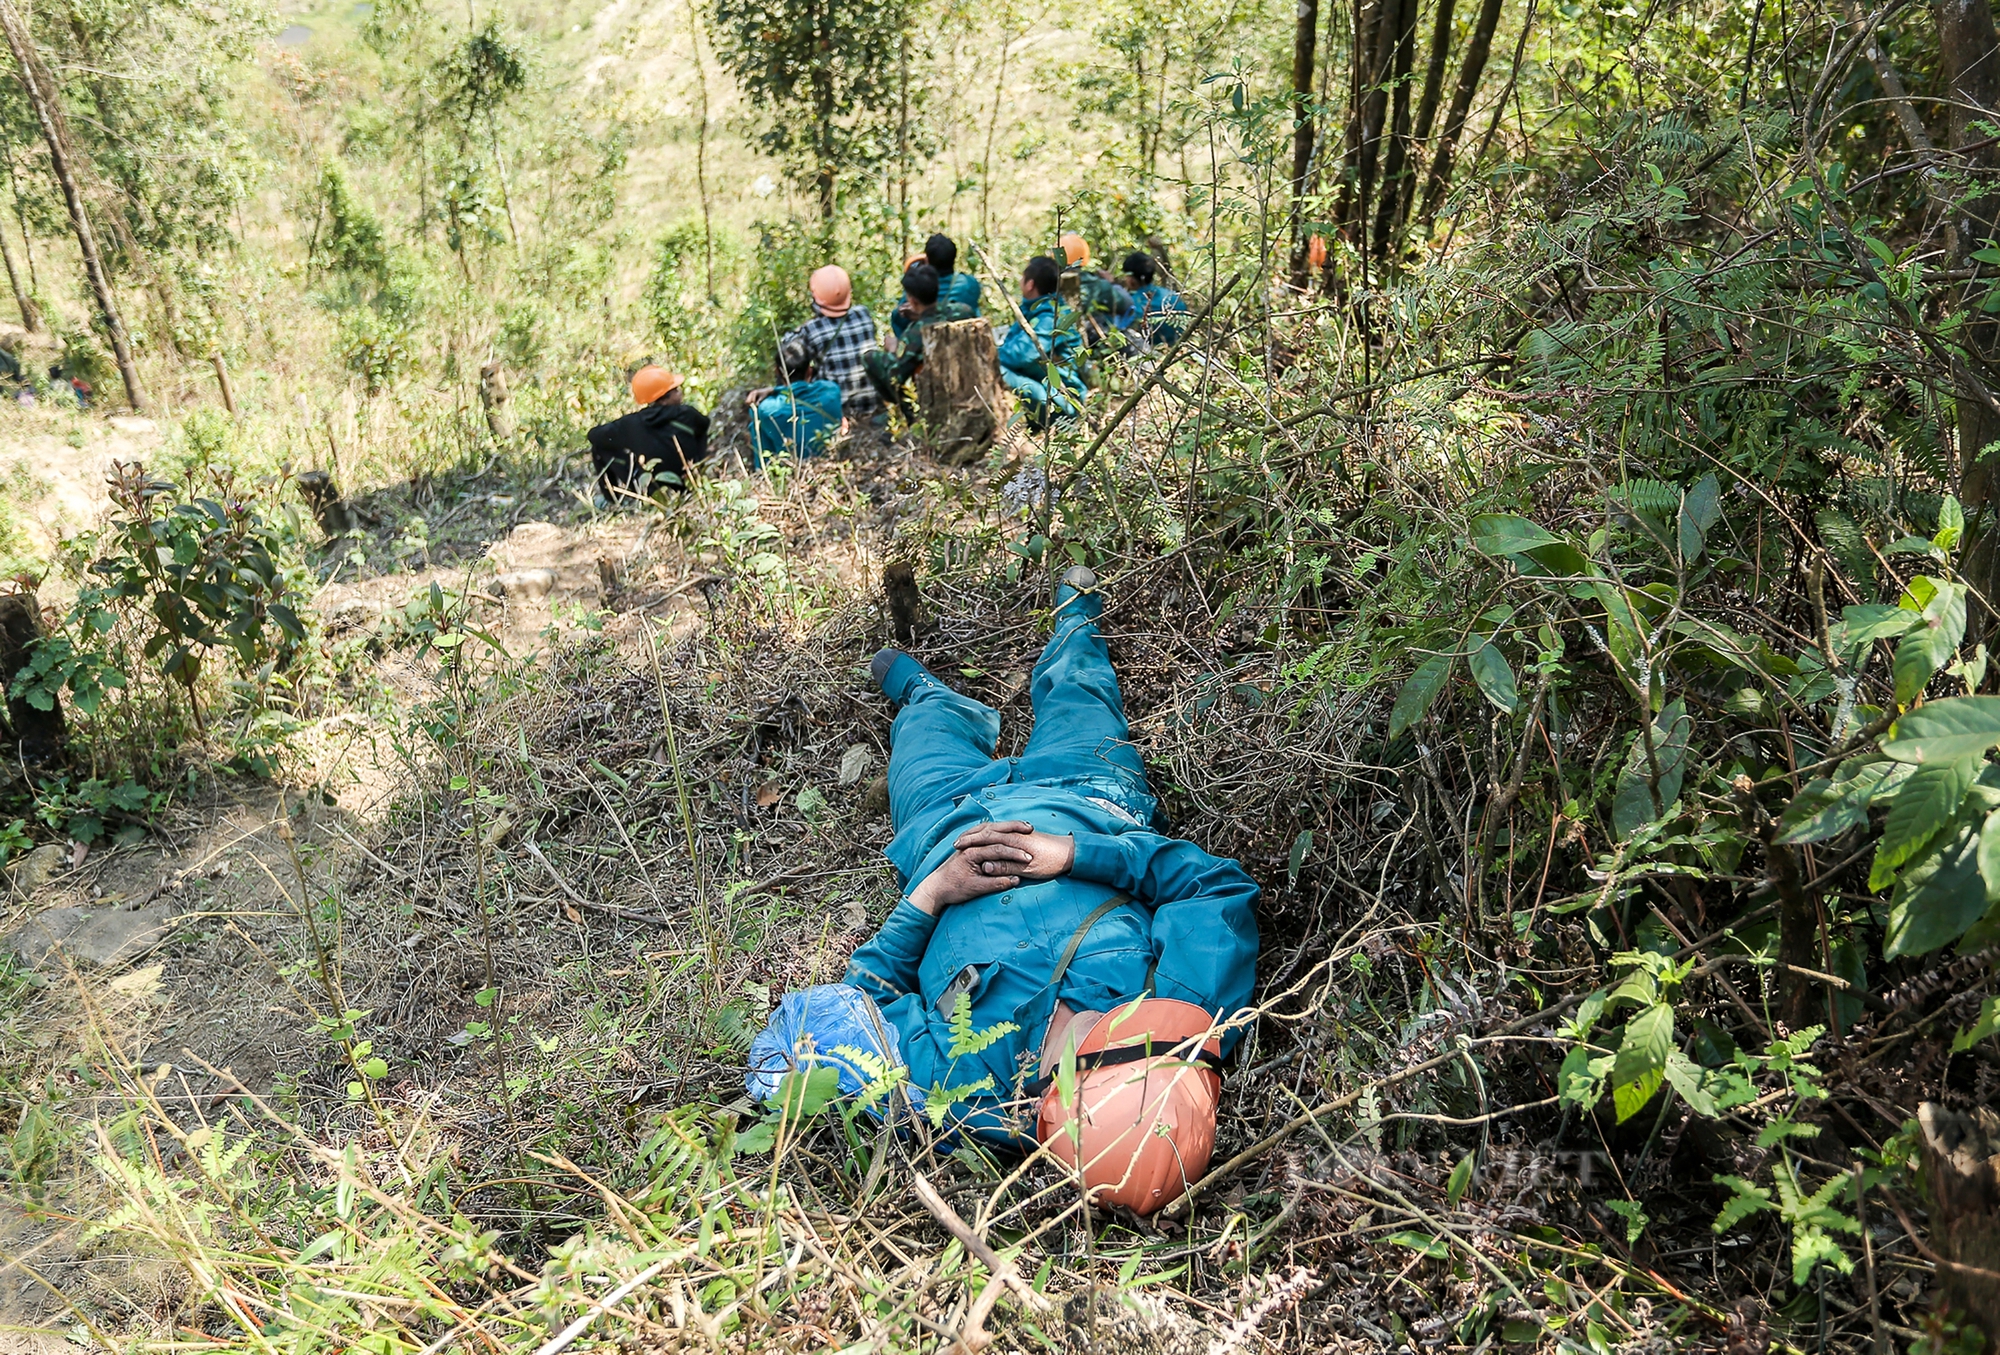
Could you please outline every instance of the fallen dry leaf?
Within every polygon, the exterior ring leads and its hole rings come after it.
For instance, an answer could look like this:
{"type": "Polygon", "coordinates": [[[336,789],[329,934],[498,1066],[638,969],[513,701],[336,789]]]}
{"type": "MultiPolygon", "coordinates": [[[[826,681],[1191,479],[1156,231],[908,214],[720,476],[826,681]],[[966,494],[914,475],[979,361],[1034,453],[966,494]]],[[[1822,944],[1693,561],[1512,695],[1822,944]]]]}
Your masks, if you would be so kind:
{"type": "Polygon", "coordinates": [[[858,743],[849,746],[845,751],[839,765],[838,780],[840,785],[851,785],[858,781],[874,763],[874,753],[867,745],[858,743]]]}
{"type": "Polygon", "coordinates": [[[778,781],[769,781],[760,786],[755,793],[754,799],[757,806],[761,808],[768,808],[776,804],[783,797],[783,789],[778,781]]]}

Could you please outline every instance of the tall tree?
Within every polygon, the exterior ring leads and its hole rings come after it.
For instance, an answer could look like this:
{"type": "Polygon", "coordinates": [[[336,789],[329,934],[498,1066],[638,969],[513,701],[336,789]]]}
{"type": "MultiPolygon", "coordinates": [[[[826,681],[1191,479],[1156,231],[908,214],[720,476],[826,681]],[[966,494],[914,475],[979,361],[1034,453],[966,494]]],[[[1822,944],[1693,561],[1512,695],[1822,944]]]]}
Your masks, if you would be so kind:
{"type": "Polygon", "coordinates": [[[1293,54],[1292,83],[1294,114],[1290,271],[1292,288],[1303,292],[1308,282],[1308,243],[1305,230],[1304,211],[1315,136],[1315,113],[1313,105],[1313,85],[1319,9],[1318,0],[1297,0],[1293,54]]]}
{"type": "Polygon", "coordinates": [[[1435,148],[1432,152],[1419,212],[1419,221],[1426,225],[1434,219],[1449,189],[1457,144],[1462,134],[1486,66],[1502,9],[1502,0],[1483,0],[1469,39],[1449,108],[1435,148]]]}
{"type": "Polygon", "coordinates": [[[62,189],[87,275],[112,347],[131,407],[143,413],[150,408],[134,362],[130,345],[79,186],[66,119],[57,88],[40,59],[32,34],[12,0],[0,0],[0,23],[17,65],[19,79],[50,150],[51,168],[62,189]]]}
{"type": "MultiPolygon", "coordinates": [[[[1977,268],[1972,256],[2000,237],[2000,152],[1989,129],[2000,112],[2000,41],[1989,0],[1938,0],[1936,7],[1942,73],[1949,89],[1947,146],[1956,168],[1968,182],[1951,214],[1949,234],[1954,266],[1969,275],[1977,268]]],[[[1960,337],[1966,356],[1956,377],[1961,500],[1973,512],[1963,571],[1991,608],[2000,608],[2000,468],[2000,451],[1989,453],[2000,440],[2000,409],[1993,372],[2000,369],[2000,318],[1975,305],[1968,310],[1960,337]]],[[[1982,632],[1991,637],[1995,624],[1989,610],[1982,632]]]]}
{"type": "Polygon", "coordinates": [[[1372,246],[1377,259],[1386,259],[1394,224],[1399,217],[1398,201],[1406,193],[1405,180],[1409,173],[1411,132],[1410,85],[1413,68],[1419,0],[1401,0],[1390,79],[1392,109],[1387,132],[1381,191],[1372,246]]]}
{"type": "Polygon", "coordinates": [[[843,175],[871,171],[893,152],[899,103],[898,54],[912,21],[911,7],[900,0],[877,4],[861,0],[717,0],[717,57],[773,121],[761,139],[783,160],[791,177],[816,195],[822,222],[830,227],[836,210],[838,182],[843,175]]]}

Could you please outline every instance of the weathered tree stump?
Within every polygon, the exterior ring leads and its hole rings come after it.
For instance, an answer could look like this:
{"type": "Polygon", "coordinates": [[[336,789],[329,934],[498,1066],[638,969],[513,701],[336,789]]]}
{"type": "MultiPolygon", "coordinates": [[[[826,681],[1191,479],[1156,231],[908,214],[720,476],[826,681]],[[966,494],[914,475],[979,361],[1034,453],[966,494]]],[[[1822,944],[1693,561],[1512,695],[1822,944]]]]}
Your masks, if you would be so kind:
{"type": "Polygon", "coordinates": [[[489,430],[495,440],[504,442],[512,437],[514,430],[510,391],[508,387],[502,362],[496,358],[484,363],[480,370],[480,396],[489,430]]]}
{"type": "Polygon", "coordinates": [[[330,473],[323,471],[304,471],[296,477],[301,497],[314,515],[322,530],[329,538],[341,536],[353,529],[354,523],[352,514],[330,473]]]}
{"type": "Polygon", "coordinates": [[[963,465],[984,454],[1004,425],[1010,402],[1000,375],[994,331],[986,318],[977,317],[968,320],[934,323],[924,331],[924,362],[914,381],[919,411],[934,455],[949,465],[963,465]]]}
{"type": "Polygon", "coordinates": [[[883,576],[884,587],[889,606],[893,637],[898,644],[907,648],[915,643],[919,619],[921,598],[913,566],[907,562],[893,562],[886,566],[883,576]]]}
{"type": "Polygon", "coordinates": [[[34,643],[42,637],[39,601],[34,592],[21,592],[0,596],[0,688],[10,693],[6,701],[7,723],[22,760],[30,764],[45,763],[58,755],[66,733],[65,719],[59,697],[46,712],[11,693],[15,678],[28,664],[34,643]]]}
{"type": "Polygon", "coordinates": [[[1924,1103],[1919,1110],[1924,1168],[1932,1199],[1930,1218],[1931,1247],[1946,1264],[1937,1268],[1941,1310],[1964,1309],[1970,1321],[1988,1333],[2000,1332],[2000,1114],[1981,1106],[1968,1116],[1935,1103],[1924,1103]]]}

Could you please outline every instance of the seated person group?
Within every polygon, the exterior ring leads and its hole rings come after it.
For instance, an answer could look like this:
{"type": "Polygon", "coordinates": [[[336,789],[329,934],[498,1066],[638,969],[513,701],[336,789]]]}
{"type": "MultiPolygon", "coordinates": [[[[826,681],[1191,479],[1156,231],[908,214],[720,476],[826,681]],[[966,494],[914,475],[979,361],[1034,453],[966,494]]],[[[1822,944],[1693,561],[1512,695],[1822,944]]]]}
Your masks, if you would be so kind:
{"type": "MultiPolygon", "coordinates": [[[[772,384],[748,393],[749,466],[818,455],[847,427],[880,421],[890,405],[911,419],[910,385],[925,363],[928,329],[981,316],[982,287],[977,277],[957,268],[957,246],[938,233],[905,265],[901,301],[891,313],[887,347],[867,306],[854,301],[851,278],[839,264],[821,266],[808,277],[810,318],[778,339],[772,384]]],[[[1010,301],[996,314],[1008,323],[997,337],[998,375],[1019,402],[1026,425],[1037,430],[1081,413],[1092,357],[1137,353],[1178,340],[1187,311],[1154,255],[1134,250],[1117,281],[1093,267],[1089,245],[1073,232],[1060,241],[1064,263],[1038,254],[1022,270],[1019,302],[1010,301]]],[[[601,500],[645,497],[662,488],[687,489],[691,467],[708,456],[709,418],[687,402],[682,375],[648,364],[629,380],[636,409],[588,431],[601,500]]]]}

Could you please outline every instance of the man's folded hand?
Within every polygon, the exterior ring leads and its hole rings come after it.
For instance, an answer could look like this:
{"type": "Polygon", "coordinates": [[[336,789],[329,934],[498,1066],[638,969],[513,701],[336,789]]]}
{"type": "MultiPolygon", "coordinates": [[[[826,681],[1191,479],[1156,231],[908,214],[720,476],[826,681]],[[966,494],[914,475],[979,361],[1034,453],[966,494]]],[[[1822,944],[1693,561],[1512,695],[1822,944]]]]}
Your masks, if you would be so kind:
{"type": "Polygon", "coordinates": [[[1055,878],[1068,872],[1075,857],[1075,839],[1069,835],[1056,835],[1040,832],[1024,821],[1002,821],[983,825],[960,836],[954,844],[959,852],[982,851],[994,848],[1010,848],[1019,853],[1017,874],[1023,879],[1040,881],[1055,878]]]}
{"type": "Polygon", "coordinates": [[[947,907],[1013,888],[1022,882],[1021,870],[1034,859],[1030,851],[1010,839],[956,850],[914,889],[908,897],[913,906],[934,917],[947,907]]]}

